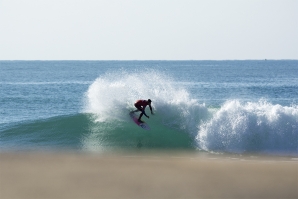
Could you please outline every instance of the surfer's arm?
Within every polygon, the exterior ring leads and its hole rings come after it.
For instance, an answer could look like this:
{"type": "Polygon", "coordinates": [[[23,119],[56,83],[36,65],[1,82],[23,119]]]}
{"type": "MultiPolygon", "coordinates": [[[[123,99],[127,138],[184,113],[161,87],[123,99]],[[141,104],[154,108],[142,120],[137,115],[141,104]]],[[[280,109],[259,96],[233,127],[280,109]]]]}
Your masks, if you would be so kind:
{"type": "Polygon", "coordinates": [[[152,105],[149,105],[150,111],[151,109],[151,114],[153,114],[153,110],[151,106],[152,105]]]}

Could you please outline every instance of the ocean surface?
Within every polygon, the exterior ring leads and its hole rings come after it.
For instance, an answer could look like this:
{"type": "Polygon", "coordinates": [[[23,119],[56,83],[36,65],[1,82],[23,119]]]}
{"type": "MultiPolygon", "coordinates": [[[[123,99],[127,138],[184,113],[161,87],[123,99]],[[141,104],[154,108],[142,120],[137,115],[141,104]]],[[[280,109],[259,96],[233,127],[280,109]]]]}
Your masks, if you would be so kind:
{"type": "Polygon", "coordinates": [[[298,156],[298,60],[250,60],[248,61],[0,61],[0,151],[57,151],[64,150],[88,152],[97,152],[131,150],[187,150],[205,153],[268,154],[287,156],[298,156]],[[129,112],[135,109],[133,105],[137,99],[152,99],[153,108],[155,115],[151,115],[148,106],[146,112],[151,118],[142,118],[150,127],[151,131],[146,131],[136,125],[129,117],[129,112]]]}

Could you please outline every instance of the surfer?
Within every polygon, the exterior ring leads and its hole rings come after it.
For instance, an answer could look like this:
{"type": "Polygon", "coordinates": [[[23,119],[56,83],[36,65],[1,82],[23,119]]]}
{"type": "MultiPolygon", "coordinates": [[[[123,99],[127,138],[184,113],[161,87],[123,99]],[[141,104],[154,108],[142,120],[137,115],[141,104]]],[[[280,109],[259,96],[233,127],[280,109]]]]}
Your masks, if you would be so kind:
{"type": "Polygon", "coordinates": [[[148,119],[150,117],[145,113],[145,109],[148,104],[151,111],[151,114],[153,114],[152,109],[151,102],[153,102],[149,99],[147,100],[137,100],[134,105],[134,106],[138,109],[132,112],[136,112],[141,111],[141,113],[138,119],[138,121],[143,123],[143,120],[142,122],[141,118],[144,114],[148,119]]]}

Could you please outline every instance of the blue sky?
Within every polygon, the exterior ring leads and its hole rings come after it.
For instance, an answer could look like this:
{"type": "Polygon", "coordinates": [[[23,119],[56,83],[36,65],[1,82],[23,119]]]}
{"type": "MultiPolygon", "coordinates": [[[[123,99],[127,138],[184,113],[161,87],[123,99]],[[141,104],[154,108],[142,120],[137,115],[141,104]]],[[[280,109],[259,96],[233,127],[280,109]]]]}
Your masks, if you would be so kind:
{"type": "Polygon", "coordinates": [[[206,60],[263,59],[298,59],[298,0],[292,0],[25,0],[0,0],[0,60],[206,60]]]}

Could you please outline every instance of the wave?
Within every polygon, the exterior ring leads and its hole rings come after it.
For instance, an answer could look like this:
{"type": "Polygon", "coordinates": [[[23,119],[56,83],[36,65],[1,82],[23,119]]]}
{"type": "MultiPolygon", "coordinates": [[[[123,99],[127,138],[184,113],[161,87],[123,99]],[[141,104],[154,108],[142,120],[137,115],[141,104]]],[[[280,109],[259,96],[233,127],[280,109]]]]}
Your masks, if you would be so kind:
{"type": "Polygon", "coordinates": [[[228,101],[219,108],[210,108],[196,99],[192,99],[187,89],[188,88],[178,84],[165,74],[154,71],[147,70],[146,73],[135,72],[129,73],[122,71],[116,73],[112,73],[102,76],[95,80],[86,93],[86,107],[85,111],[96,115],[95,121],[99,123],[112,120],[128,122],[127,112],[134,109],[133,104],[136,99],[145,99],[149,98],[153,100],[153,107],[156,115],[149,119],[148,122],[153,127],[151,133],[158,132],[160,138],[152,141],[152,143],[159,142],[162,135],[168,135],[162,142],[167,143],[175,133],[188,136],[191,140],[190,146],[207,151],[242,153],[258,152],[269,153],[297,154],[298,118],[298,109],[296,104],[290,107],[272,104],[263,99],[258,102],[241,102],[237,100],[232,100],[228,101]]]}
{"type": "Polygon", "coordinates": [[[1,129],[0,140],[0,150],[11,149],[17,150],[44,149],[58,150],[63,149],[72,149],[86,151],[106,151],[122,149],[133,149],[137,148],[156,149],[193,149],[192,139],[188,136],[175,129],[170,130],[166,127],[156,128],[153,126],[158,125],[157,118],[152,119],[153,121],[149,124],[153,127],[154,131],[148,132],[135,125],[132,121],[128,121],[130,118],[127,111],[127,121],[111,120],[103,122],[97,122],[95,114],[80,114],[65,116],[61,116],[45,119],[12,124],[1,129]]]}
{"type": "Polygon", "coordinates": [[[0,147],[3,149],[12,149],[16,150],[23,149],[34,149],[39,148],[43,149],[68,148],[78,148],[80,144],[81,137],[87,132],[88,126],[89,121],[87,116],[83,114],[76,114],[78,115],[60,116],[54,117],[46,119],[42,119],[30,121],[16,122],[11,124],[7,124],[1,129],[0,140],[0,147]]]}
{"type": "Polygon", "coordinates": [[[87,140],[85,138],[85,146],[90,150],[101,150],[108,147],[107,143],[118,147],[135,146],[136,139],[139,146],[146,148],[171,149],[173,148],[194,149],[195,145],[193,137],[197,129],[194,124],[200,121],[200,117],[189,117],[191,114],[199,116],[199,112],[206,112],[207,108],[201,105],[195,100],[191,100],[187,91],[183,88],[179,88],[173,86],[174,82],[167,75],[151,70],[147,70],[141,73],[139,71],[129,72],[123,70],[116,73],[108,73],[96,79],[90,86],[86,94],[86,98],[84,112],[92,114],[94,123],[98,125],[87,140]],[[132,122],[128,114],[131,110],[135,110],[133,104],[138,99],[149,99],[153,100],[153,108],[156,115],[150,116],[150,120],[144,117],[144,119],[151,127],[151,132],[146,132],[132,122]],[[122,135],[121,142],[116,140],[122,135]],[[101,140],[99,145],[97,140],[101,140]]]}
{"type": "Polygon", "coordinates": [[[298,107],[296,106],[290,107],[278,105],[274,105],[263,100],[256,102],[241,103],[237,100],[232,100],[227,102],[213,115],[211,119],[205,122],[200,125],[198,134],[196,138],[198,144],[202,149],[210,151],[220,151],[238,153],[249,153],[258,152],[274,154],[298,154],[298,107]]]}
{"type": "Polygon", "coordinates": [[[0,149],[11,148],[58,148],[75,149],[85,151],[102,151],[143,148],[148,149],[176,149],[201,150],[210,152],[235,153],[270,153],[275,154],[298,155],[298,109],[297,105],[285,106],[270,103],[265,100],[261,100],[257,102],[241,102],[235,99],[226,102],[220,107],[209,107],[194,98],[189,94],[187,85],[179,84],[166,74],[155,70],[131,71],[120,70],[116,72],[107,73],[97,78],[89,87],[84,96],[84,107],[79,114],[61,116],[40,120],[9,124],[1,127],[0,132],[0,149]],[[145,131],[133,123],[129,116],[129,112],[135,109],[133,105],[137,99],[152,99],[152,104],[155,115],[151,115],[147,109],[150,119],[142,118],[151,127],[151,131],[145,131]]]}

